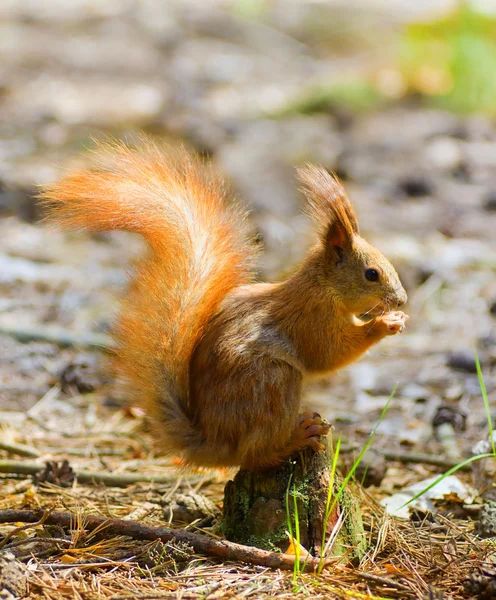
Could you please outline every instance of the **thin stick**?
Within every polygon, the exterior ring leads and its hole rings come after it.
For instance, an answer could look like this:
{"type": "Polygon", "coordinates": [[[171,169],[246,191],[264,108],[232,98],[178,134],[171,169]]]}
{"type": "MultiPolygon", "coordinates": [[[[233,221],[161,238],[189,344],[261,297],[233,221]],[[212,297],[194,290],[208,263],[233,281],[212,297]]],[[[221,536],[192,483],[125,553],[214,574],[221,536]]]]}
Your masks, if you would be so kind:
{"type": "MultiPolygon", "coordinates": [[[[13,536],[20,532],[30,528],[30,525],[23,525],[25,526],[20,526],[10,531],[0,543],[0,549],[4,547],[13,536]]],[[[53,507],[44,511],[39,511],[40,515],[38,519],[33,525],[40,525],[45,523],[53,510],[53,507]]],[[[30,520],[29,523],[33,523],[30,520]]]]}
{"type": "Polygon", "coordinates": [[[0,334],[7,335],[24,343],[38,341],[52,343],[62,347],[84,347],[102,350],[112,350],[114,346],[112,339],[108,335],[93,333],[83,333],[75,334],[69,331],[59,328],[37,327],[24,327],[2,324],[0,326],[0,334]]]}
{"type": "MultiPolygon", "coordinates": [[[[192,547],[196,552],[208,556],[278,569],[293,570],[296,557],[291,555],[276,553],[223,540],[219,540],[202,535],[183,530],[164,527],[155,527],[128,520],[107,518],[99,515],[85,515],[82,522],[84,529],[90,531],[98,529],[109,537],[114,536],[126,536],[138,540],[146,540],[151,541],[159,539],[163,542],[177,541],[185,543],[192,547]]],[[[0,514],[0,523],[23,522],[36,523],[46,514],[41,510],[2,510],[0,514]]],[[[43,523],[70,528],[76,523],[82,521],[73,513],[62,511],[53,511],[45,519],[43,523]]],[[[317,571],[320,560],[303,556],[300,562],[302,570],[309,572],[317,571]]],[[[334,561],[326,560],[326,565],[330,565],[334,561]]]]}
{"type": "MultiPolygon", "coordinates": [[[[395,450],[387,450],[380,448],[374,448],[374,451],[383,456],[386,460],[400,462],[404,464],[414,463],[415,464],[422,464],[441,467],[447,469],[452,468],[462,462],[463,458],[458,461],[454,459],[441,456],[436,456],[431,454],[418,452],[411,452],[395,450]]],[[[342,444],[340,450],[341,454],[346,454],[357,451],[360,447],[358,444],[342,444]]],[[[466,471],[470,471],[472,466],[466,465],[459,470],[466,471]]]]}
{"type": "Polygon", "coordinates": [[[24,444],[20,444],[3,440],[0,440],[0,449],[8,452],[14,454],[30,458],[38,458],[42,455],[37,450],[24,444]]]}
{"type": "MultiPolygon", "coordinates": [[[[447,469],[452,468],[460,463],[460,461],[424,453],[393,451],[389,451],[378,448],[377,452],[384,456],[387,460],[401,462],[405,464],[410,463],[426,464],[427,465],[438,466],[447,469]]],[[[472,469],[470,465],[466,465],[459,470],[464,470],[468,471],[472,469]]]]}
{"type": "MultiPolygon", "coordinates": [[[[157,600],[165,598],[171,598],[174,600],[178,599],[178,591],[169,592],[151,591],[150,592],[140,593],[128,593],[121,594],[119,593],[111,596],[109,600],[157,600]]],[[[222,582],[218,582],[211,584],[207,584],[196,587],[190,588],[186,591],[179,593],[179,597],[183,599],[201,598],[205,599],[222,586],[222,582]]]]}
{"type": "MultiPolygon", "coordinates": [[[[47,543],[56,544],[61,544],[67,546],[73,545],[72,540],[67,540],[62,538],[42,537],[31,537],[23,539],[8,544],[7,549],[12,549],[10,548],[31,544],[49,544],[47,543]]],[[[33,527],[33,525],[29,524],[29,527],[33,527]]],[[[15,529],[14,532],[15,535],[15,529]]]]}
{"type": "Polygon", "coordinates": [[[398,590],[412,592],[411,588],[405,585],[398,582],[393,581],[384,577],[361,571],[353,571],[353,574],[362,579],[368,581],[372,582],[376,584],[398,590]]]}
{"type": "MultiPolygon", "coordinates": [[[[80,483],[101,483],[110,487],[125,487],[140,482],[162,484],[176,483],[178,476],[176,473],[157,475],[147,475],[140,473],[113,473],[95,472],[82,469],[74,469],[75,476],[80,483]]],[[[21,475],[36,475],[46,466],[42,463],[8,460],[0,460],[0,473],[16,474],[21,475]]],[[[216,477],[207,478],[203,475],[199,475],[187,480],[191,483],[195,484],[200,481],[204,484],[212,481],[216,477]]]]}

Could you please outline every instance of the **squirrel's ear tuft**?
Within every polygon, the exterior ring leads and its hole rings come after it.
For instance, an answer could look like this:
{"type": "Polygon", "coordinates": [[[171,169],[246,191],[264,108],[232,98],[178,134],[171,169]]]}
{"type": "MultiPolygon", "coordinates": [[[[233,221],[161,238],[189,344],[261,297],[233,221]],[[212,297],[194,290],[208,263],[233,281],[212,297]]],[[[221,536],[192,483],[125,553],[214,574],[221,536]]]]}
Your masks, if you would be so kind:
{"type": "Polygon", "coordinates": [[[358,220],[354,209],[341,183],[337,177],[328,173],[324,168],[311,165],[306,165],[305,167],[298,169],[298,177],[302,185],[302,190],[307,199],[307,212],[316,223],[325,242],[335,246],[343,247],[352,236],[359,233],[358,220]]]}

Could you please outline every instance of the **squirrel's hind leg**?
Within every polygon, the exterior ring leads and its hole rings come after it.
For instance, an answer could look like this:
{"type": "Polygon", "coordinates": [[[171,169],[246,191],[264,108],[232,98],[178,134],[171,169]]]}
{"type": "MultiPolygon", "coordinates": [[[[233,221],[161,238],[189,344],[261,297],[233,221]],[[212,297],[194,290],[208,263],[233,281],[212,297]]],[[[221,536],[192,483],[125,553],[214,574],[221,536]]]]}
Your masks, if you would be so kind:
{"type": "Polygon", "coordinates": [[[277,466],[293,454],[307,447],[311,448],[316,452],[322,451],[324,447],[320,440],[320,436],[326,436],[330,429],[331,425],[321,418],[319,414],[315,412],[305,412],[299,415],[298,423],[289,440],[283,448],[277,448],[263,456],[259,456],[248,459],[242,464],[243,468],[253,471],[267,469],[277,466]]]}

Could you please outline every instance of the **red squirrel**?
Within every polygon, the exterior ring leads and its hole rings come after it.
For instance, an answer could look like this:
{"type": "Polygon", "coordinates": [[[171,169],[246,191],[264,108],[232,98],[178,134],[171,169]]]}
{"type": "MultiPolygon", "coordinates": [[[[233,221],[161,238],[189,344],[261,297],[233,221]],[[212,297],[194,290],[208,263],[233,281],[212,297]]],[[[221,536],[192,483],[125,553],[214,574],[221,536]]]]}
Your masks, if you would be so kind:
{"type": "Polygon", "coordinates": [[[145,139],[135,149],[121,142],[104,143],[100,150],[103,158],[95,168],[79,170],[44,188],[41,195],[50,217],[66,228],[94,231],[121,230],[142,234],[149,248],[137,262],[113,332],[117,347],[116,369],[129,386],[129,395],[148,410],[163,450],[182,456],[186,463],[201,466],[241,466],[252,471],[275,466],[295,452],[308,446],[319,452],[322,448],[319,437],[328,434],[329,426],[317,413],[300,413],[302,380],[310,376],[325,375],[351,362],[384,337],[403,331],[408,316],[397,309],[407,301],[406,293],[391,262],[360,236],[356,213],[339,180],[320,167],[306,166],[298,171],[307,200],[307,211],[316,223],[318,238],[292,276],[279,283],[254,283],[254,266],[258,253],[249,233],[245,211],[228,196],[222,181],[199,159],[183,151],[165,150],[145,139]],[[358,318],[367,313],[369,321],[358,318]]]}

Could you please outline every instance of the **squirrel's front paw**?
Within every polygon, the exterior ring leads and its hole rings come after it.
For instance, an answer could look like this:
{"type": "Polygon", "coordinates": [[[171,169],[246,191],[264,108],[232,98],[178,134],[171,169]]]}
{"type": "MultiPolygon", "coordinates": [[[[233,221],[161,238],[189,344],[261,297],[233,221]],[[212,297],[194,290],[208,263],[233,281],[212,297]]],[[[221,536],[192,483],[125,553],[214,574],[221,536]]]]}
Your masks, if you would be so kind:
{"type": "Polygon", "coordinates": [[[303,448],[307,446],[311,447],[316,452],[322,451],[324,447],[321,443],[319,438],[328,434],[330,428],[330,424],[323,420],[319,414],[314,412],[307,412],[300,414],[297,427],[293,435],[293,438],[299,448],[303,448]]]}
{"type": "Polygon", "coordinates": [[[401,332],[405,329],[407,321],[409,317],[403,311],[392,311],[390,312],[375,318],[372,324],[370,330],[372,334],[385,336],[388,335],[394,335],[401,332]]]}

